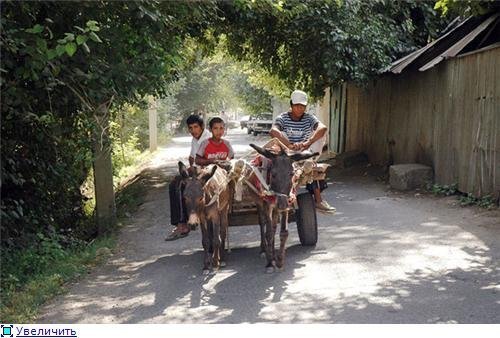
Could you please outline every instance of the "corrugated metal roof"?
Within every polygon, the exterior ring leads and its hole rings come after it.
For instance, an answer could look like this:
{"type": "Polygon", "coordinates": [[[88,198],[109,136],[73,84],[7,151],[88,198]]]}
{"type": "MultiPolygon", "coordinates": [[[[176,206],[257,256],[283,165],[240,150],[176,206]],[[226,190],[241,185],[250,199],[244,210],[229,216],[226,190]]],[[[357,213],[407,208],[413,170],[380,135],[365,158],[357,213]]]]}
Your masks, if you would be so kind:
{"type": "Polygon", "coordinates": [[[477,49],[484,47],[483,42],[495,43],[500,41],[500,35],[497,31],[500,27],[500,12],[494,13],[479,17],[472,17],[465,20],[454,28],[439,38],[420,49],[392,63],[384,72],[391,72],[397,74],[410,69],[417,69],[420,71],[428,70],[444,60],[458,55],[462,52],[471,52],[466,48],[481,35],[482,39],[475,47],[477,49]]]}

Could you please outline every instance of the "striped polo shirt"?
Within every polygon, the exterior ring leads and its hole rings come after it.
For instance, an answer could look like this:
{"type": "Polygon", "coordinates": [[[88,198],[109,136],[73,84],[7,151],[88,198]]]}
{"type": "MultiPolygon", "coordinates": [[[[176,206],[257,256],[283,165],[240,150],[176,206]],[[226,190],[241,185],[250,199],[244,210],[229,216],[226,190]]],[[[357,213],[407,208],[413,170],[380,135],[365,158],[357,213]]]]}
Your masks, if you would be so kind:
{"type": "Polygon", "coordinates": [[[318,125],[319,121],[315,116],[307,113],[305,113],[299,121],[292,120],[290,112],[284,112],[277,117],[274,123],[280,131],[282,131],[291,143],[296,143],[305,141],[311,136],[318,125]]]}

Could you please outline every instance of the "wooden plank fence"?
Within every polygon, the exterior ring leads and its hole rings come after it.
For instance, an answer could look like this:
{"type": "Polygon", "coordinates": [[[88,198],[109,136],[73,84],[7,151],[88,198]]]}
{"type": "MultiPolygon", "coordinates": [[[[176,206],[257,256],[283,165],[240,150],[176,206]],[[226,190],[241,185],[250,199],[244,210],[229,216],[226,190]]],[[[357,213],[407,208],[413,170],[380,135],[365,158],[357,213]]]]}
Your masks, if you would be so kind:
{"type": "Polygon", "coordinates": [[[369,84],[367,88],[359,88],[351,83],[347,84],[347,99],[346,150],[361,150],[367,153],[372,163],[382,165],[404,163],[420,163],[433,166],[435,174],[435,182],[442,185],[457,183],[460,191],[472,193],[476,196],[492,195],[498,198],[500,193],[500,48],[497,47],[448,60],[425,72],[408,71],[398,75],[385,75],[369,84]]]}

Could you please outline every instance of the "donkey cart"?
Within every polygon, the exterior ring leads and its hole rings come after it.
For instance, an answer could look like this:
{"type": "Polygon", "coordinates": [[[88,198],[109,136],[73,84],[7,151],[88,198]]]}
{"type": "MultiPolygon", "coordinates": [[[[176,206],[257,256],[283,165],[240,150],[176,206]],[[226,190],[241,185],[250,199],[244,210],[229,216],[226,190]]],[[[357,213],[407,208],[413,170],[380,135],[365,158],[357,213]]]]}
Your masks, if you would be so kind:
{"type": "MultiPolygon", "coordinates": [[[[316,164],[312,159],[294,163],[295,183],[297,190],[295,198],[289,209],[288,215],[288,223],[296,222],[300,242],[302,246],[312,246],[316,245],[318,238],[318,233],[317,218],[314,197],[304,188],[305,184],[316,180],[325,179],[328,164],[316,164]]],[[[255,201],[249,194],[243,194],[242,196],[234,197],[230,206],[229,213],[229,226],[259,225],[261,222],[255,201]]],[[[265,172],[260,171],[262,186],[267,184],[262,182],[265,172]]]]}
{"type": "MultiPolygon", "coordinates": [[[[297,229],[301,245],[306,246],[312,246],[316,245],[318,237],[317,218],[313,196],[308,192],[303,192],[297,195],[297,207],[290,210],[288,222],[290,223],[295,221],[297,225],[297,229]]],[[[229,213],[229,225],[232,226],[255,225],[259,224],[257,209],[255,204],[234,201],[229,213]]]]}

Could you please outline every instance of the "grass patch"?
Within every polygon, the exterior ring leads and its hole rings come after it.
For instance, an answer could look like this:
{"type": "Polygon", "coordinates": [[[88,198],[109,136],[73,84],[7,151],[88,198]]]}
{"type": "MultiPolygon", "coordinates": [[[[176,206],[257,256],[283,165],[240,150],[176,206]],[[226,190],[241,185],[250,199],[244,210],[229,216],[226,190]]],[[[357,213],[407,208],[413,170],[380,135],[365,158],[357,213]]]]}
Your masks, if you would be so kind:
{"type": "Polygon", "coordinates": [[[139,206],[143,203],[145,194],[147,193],[147,188],[143,180],[138,175],[138,177],[121,188],[116,197],[117,213],[118,220],[119,219],[127,217],[132,213],[138,210],[139,206]]]}
{"type": "MultiPolygon", "coordinates": [[[[87,243],[73,239],[69,240],[64,236],[45,237],[39,233],[39,246],[15,252],[8,252],[2,249],[2,275],[0,293],[0,322],[7,323],[30,323],[35,321],[40,307],[47,301],[57,295],[64,293],[69,282],[75,281],[90,272],[92,268],[105,262],[116,245],[117,231],[112,231],[111,233],[95,239],[87,243]],[[62,243],[66,243],[63,248],[62,243]]],[[[118,225],[115,230],[143,203],[143,199],[147,191],[147,183],[137,172],[137,168],[150,158],[151,154],[145,154],[139,158],[143,161],[135,161],[135,166],[128,166],[124,172],[135,172],[136,176],[118,189],[116,193],[116,198],[118,225]]],[[[94,204],[93,200],[87,200],[86,206],[88,217],[93,213],[94,204]]],[[[93,223],[88,227],[96,227],[93,223]]]]}
{"type": "Polygon", "coordinates": [[[125,181],[129,178],[137,173],[139,167],[148,161],[153,157],[155,153],[153,153],[148,150],[141,152],[137,152],[136,154],[129,154],[130,160],[126,162],[123,162],[121,167],[115,172],[114,179],[114,183],[116,189],[125,181]]]}
{"type": "Polygon", "coordinates": [[[81,276],[89,272],[91,268],[103,263],[110,253],[116,242],[116,235],[109,236],[97,239],[88,244],[82,244],[70,249],[55,249],[58,243],[53,240],[54,247],[52,253],[31,249],[17,254],[10,258],[11,263],[36,260],[45,261],[39,271],[30,275],[25,266],[5,266],[4,262],[2,269],[12,270],[6,273],[8,281],[2,281],[1,299],[0,322],[7,323],[29,323],[35,320],[39,308],[44,302],[65,291],[64,284],[76,280],[81,276]],[[29,274],[24,277],[19,273],[29,274]]]}

